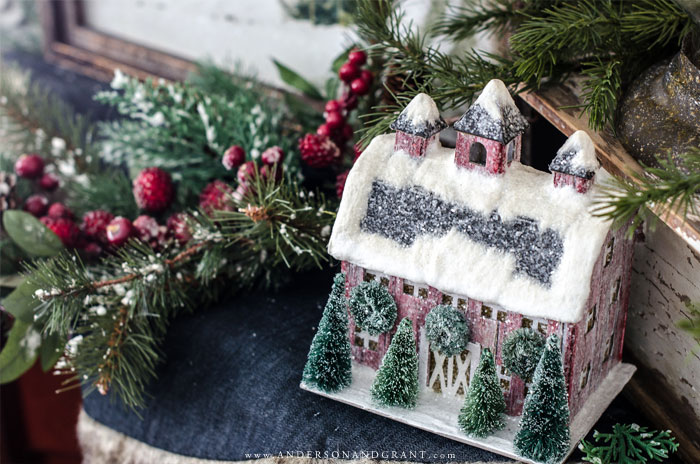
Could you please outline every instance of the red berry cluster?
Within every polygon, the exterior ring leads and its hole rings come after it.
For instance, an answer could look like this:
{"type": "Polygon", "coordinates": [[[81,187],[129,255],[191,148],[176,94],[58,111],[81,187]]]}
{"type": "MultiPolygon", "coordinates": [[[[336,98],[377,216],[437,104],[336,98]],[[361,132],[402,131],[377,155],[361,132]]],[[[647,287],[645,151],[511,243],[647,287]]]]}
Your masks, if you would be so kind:
{"type": "MultiPolygon", "coordinates": [[[[263,181],[273,177],[277,181],[281,180],[283,173],[283,163],[285,156],[284,150],[278,146],[267,148],[261,155],[262,166],[258,166],[254,161],[245,161],[246,157],[245,151],[242,147],[235,145],[226,150],[222,158],[222,163],[227,170],[237,169],[236,176],[238,183],[238,187],[232,194],[234,198],[241,199],[252,191],[252,185],[259,176],[263,181]]],[[[200,207],[209,214],[214,210],[228,210],[232,208],[229,201],[229,196],[232,191],[231,186],[220,180],[214,180],[205,187],[200,195],[200,207]]]]}
{"type": "Polygon", "coordinates": [[[307,134],[298,142],[302,161],[309,166],[316,168],[324,168],[338,163],[342,158],[342,149],[353,137],[353,128],[347,121],[349,113],[357,107],[359,97],[368,94],[372,86],[373,76],[370,70],[361,68],[367,63],[367,56],[365,52],[355,49],[349,53],[348,59],[340,68],[338,73],[339,77],[344,84],[344,93],[340,99],[327,101],[324,110],[325,122],[318,127],[316,134],[307,134]]]}
{"type": "MultiPolygon", "coordinates": [[[[180,213],[173,214],[167,221],[167,225],[159,225],[156,219],[147,215],[140,215],[133,222],[126,217],[116,217],[108,211],[96,210],[85,213],[81,221],[76,221],[73,212],[60,201],[50,202],[49,197],[61,194],[56,191],[59,185],[59,178],[51,173],[44,173],[45,163],[43,158],[36,154],[21,155],[14,165],[15,172],[19,177],[33,181],[40,192],[31,195],[25,200],[23,209],[36,217],[60,238],[65,247],[81,250],[87,258],[99,257],[108,247],[120,247],[132,236],[156,249],[162,247],[172,239],[184,244],[191,238],[184,215],[180,213]]],[[[171,206],[174,196],[174,188],[170,175],[159,168],[152,167],[142,170],[133,183],[133,192],[136,203],[140,208],[153,213],[163,212],[171,206]]]]}

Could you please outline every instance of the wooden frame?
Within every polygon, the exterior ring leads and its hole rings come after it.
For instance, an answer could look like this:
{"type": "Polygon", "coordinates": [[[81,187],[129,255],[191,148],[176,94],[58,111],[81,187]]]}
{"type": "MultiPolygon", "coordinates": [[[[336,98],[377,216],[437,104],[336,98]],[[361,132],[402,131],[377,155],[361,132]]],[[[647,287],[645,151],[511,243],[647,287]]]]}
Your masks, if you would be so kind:
{"type": "Polygon", "coordinates": [[[141,78],[156,76],[171,80],[183,80],[196,66],[188,60],[117,38],[93,29],[86,25],[84,19],[84,3],[80,0],[36,0],[44,33],[44,52],[48,60],[102,81],[110,81],[115,69],[119,68],[126,73],[141,78]]]}

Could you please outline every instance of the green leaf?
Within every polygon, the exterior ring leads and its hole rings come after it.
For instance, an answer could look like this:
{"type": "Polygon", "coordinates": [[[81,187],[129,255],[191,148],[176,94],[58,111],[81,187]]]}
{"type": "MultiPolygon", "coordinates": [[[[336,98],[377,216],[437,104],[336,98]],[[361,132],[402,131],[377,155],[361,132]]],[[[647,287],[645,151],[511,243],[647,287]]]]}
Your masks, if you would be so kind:
{"type": "Polygon", "coordinates": [[[17,319],[27,323],[33,323],[33,311],[40,302],[32,296],[39,287],[25,278],[25,280],[10,293],[3,301],[3,305],[7,311],[17,319]]]}
{"type": "Polygon", "coordinates": [[[329,99],[335,99],[339,96],[337,95],[340,81],[337,77],[331,77],[326,81],[325,88],[326,94],[329,99]]]}
{"type": "Polygon", "coordinates": [[[286,83],[302,92],[304,95],[317,100],[323,100],[324,98],[316,87],[300,75],[276,60],[272,59],[277,68],[281,79],[286,83]]]}
{"type": "Polygon", "coordinates": [[[39,346],[33,347],[29,345],[38,342],[34,339],[41,336],[38,332],[33,329],[31,324],[25,323],[20,320],[15,320],[4,349],[0,353],[0,384],[8,383],[18,378],[28,370],[34,363],[38,355],[38,351],[39,346]]]}
{"type": "Polygon", "coordinates": [[[352,45],[335,58],[332,64],[332,69],[335,74],[337,74],[340,68],[348,59],[349,54],[352,49],[355,48],[355,45],[352,45]]]}
{"type": "Polygon", "coordinates": [[[37,219],[27,212],[16,210],[8,210],[3,213],[3,225],[6,231],[15,243],[28,253],[38,256],[45,257],[55,256],[63,249],[63,245],[57,235],[55,234],[37,219]]]}
{"type": "Polygon", "coordinates": [[[54,366],[63,353],[66,342],[65,338],[58,333],[54,333],[45,338],[42,342],[40,353],[41,366],[43,371],[46,372],[54,366]]]}

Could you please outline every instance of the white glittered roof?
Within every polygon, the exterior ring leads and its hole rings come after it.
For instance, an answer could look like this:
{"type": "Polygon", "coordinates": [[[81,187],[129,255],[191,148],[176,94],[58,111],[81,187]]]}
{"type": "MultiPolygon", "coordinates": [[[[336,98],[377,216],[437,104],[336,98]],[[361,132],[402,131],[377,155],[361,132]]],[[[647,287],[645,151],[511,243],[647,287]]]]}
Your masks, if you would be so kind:
{"type": "Polygon", "coordinates": [[[591,203],[598,189],[595,185],[587,194],[581,194],[570,188],[554,188],[550,174],[513,162],[502,176],[492,175],[457,167],[454,163],[454,150],[443,148],[436,141],[430,146],[424,159],[416,160],[404,153],[393,153],[394,133],[375,138],[357,161],[349,174],[329,245],[329,253],[337,259],[349,261],[362,267],[435,287],[443,292],[466,296],[532,317],[540,317],[566,322],[575,322],[582,319],[590,289],[590,278],[610,224],[590,214],[591,203]],[[534,228],[537,237],[555,237],[551,249],[535,249],[530,255],[527,239],[509,245],[503,233],[525,234],[534,228]],[[533,265],[541,257],[552,272],[543,277],[533,265]],[[404,205],[393,196],[398,191],[417,201],[404,205]],[[418,226],[405,228],[407,218],[415,218],[418,226]],[[453,217],[455,224],[441,222],[446,217],[453,217]]]}

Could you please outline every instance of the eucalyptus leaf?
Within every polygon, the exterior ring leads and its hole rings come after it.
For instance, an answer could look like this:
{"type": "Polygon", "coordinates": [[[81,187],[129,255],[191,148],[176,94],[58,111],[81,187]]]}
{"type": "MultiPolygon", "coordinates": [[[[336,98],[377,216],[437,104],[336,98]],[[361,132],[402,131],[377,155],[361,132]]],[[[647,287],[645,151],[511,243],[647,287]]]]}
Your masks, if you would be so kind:
{"type": "Polygon", "coordinates": [[[42,370],[46,372],[54,366],[63,353],[66,342],[65,338],[58,333],[54,333],[45,338],[42,342],[40,353],[40,358],[42,370]]]}
{"type": "Polygon", "coordinates": [[[40,287],[26,279],[10,293],[2,302],[5,309],[17,319],[27,323],[33,323],[33,311],[40,302],[33,297],[35,291],[40,287]]]}
{"type": "Polygon", "coordinates": [[[16,210],[8,210],[3,213],[3,225],[5,230],[12,240],[20,247],[28,253],[36,256],[47,257],[55,256],[64,248],[58,236],[49,229],[36,218],[27,212],[16,210]]]}
{"type": "Polygon", "coordinates": [[[19,320],[15,320],[4,348],[0,353],[0,384],[8,383],[18,378],[32,367],[38,356],[38,350],[41,340],[39,332],[32,328],[32,325],[19,320]]]}
{"type": "Polygon", "coordinates": [[[296,72],[292,70],[278,61],[273,59],[273,61],[277,68],[281,79],[286,83],[302,92],[304,95],[317,100],[323,100],[324,98],[316,87],[296,72]]]}

